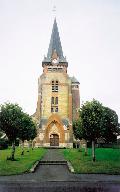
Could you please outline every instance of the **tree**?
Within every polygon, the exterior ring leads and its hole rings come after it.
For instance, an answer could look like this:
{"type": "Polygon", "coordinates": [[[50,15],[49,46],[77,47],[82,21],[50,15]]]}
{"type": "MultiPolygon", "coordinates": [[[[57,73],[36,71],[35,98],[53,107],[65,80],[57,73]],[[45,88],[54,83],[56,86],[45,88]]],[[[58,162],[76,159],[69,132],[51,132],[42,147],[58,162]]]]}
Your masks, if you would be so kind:
{"type": "Polygon", "coordinates": [[[82,139],[83,138],[82,125],[80,119],[80,118],[77,120],[73,121],[73,129],[74,135],[76,139],[82,139]]]}
{"type": "Polygon", "coordinates": [[[97,101],[93,99],[93,101],[89,102],[88,101],[84,104],[83,104],[81,109],[80,111],[80,115],[82,123],[83,134],[83,138],[87,140],[92,141],[92,154],[93,160],[94,162],[96,158],[95,155],[95,141],[100,137],[102,132],[103,132],[102,120],[103,114],[103,108],[102,104],[97,101]]]}
{"type": "MultiPolygon", "coordinates": [[[[84,135],[83,137],[83,132],[82,125],[81,118],[78,119],[74,121],[73,122],[73,130],[75,138],[76,140],[80,139],[79,140],[83,139],[84,135]]],[[[85,147],[85,154],[87,154],[87,151],[85,147]]]]}
{"type": "Polygon", "coordinates": [[[27,114],[23,113],[22,119],[21,122],[21,126],[19,130],[18,136],[19,138],[22,142],[22,151],[21,155],[24,155],[24,141],[26,140],[30,141],[28,140],[33,139],[36,137],[36,127],[31,117],[27,114]]]}
{"type": "Polygon", "coordinates": [[[112,142],[116,142],[117,140],[117,136],[119,135],[120,131],[120,126],[118,122],[118,116],[115,111],[107,107],[103,107],[103,131],[102,136],[105,140],[106,143],[112,142]]]}
{"type": "Polygon", "coordinates": [[[2,105],[1,104],[0,115],[0,129],[5,133],[8,138],[12,143],[12,147],[11,160],[14,160],[15,150],[15,142],[18,136],[19,129],[21,125],[21,121],[23,112],[21,106],[20,108],[18,104],[14,104],[6,103],[2,105]]]}
{"type": "Polygon", "coordinates": [[[1,138],[3,134],[0,129],[0,138],[1,138]]]}
{"type": "MultiPolygon", "coordinates": [[[[28,134],[29,135],[27,139],[28,142],[32,141],[33,143],[33,139],[37,136],[37,131],[35,122],[31,121],[30,125],[31,129],[29,129],[28,134]]],[[[33,146],[32,144],[32,148],[33,150],[33,146]]]]}

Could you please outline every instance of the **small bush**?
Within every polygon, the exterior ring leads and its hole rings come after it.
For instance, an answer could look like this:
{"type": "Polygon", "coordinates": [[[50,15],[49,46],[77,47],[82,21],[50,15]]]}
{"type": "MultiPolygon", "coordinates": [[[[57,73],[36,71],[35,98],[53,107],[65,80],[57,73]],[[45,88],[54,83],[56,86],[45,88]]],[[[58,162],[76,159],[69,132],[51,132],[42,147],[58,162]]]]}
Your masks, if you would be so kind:
{"type": "MultiPolygon", "coordinates": [[[[19,146],[19,139],[16,139],[15,142],[15,146],[19,146]]],[[[12,146],[12,140],[11,142],[8,138],[8,145],[11,146],[12,146]]]]}
{"type": "Polygon", "coordinates": [[[3,139],[0,139],[0,150],[7,149],[8,148],[8,144],[7,140],[3,139]]]}

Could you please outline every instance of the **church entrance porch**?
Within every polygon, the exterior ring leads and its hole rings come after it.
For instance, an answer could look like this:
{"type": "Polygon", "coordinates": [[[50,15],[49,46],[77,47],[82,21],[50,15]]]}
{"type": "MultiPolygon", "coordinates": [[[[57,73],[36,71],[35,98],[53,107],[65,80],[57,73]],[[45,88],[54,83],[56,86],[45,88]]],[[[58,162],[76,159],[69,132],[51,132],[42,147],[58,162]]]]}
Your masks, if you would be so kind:
{"type": "Polygon", "coordinates": [[[47,123],[46,126],[44,137],[44,146],[51,147],[64,147],[65,143],[65,134],[63,125],[61,119],[60,121],[60,117],[56,114],[52,114],[49,118],[47,123]]]}
{"type": "Polygon", "coordinates": [[[68,148],[72,148],[73,146],[73,142],[72,138],[70,134],[70,127],[69,129],[65,126],[60,118],[57,114],[52,114],[49,118],[46,125],[42,128],[44,129],[40,129],[39,135],[38,139],[36,143],[36,147],[39,146],[54,148],[64,148],[64,147],[68,148]]]}
{"type": "Polygon", "coordinates": [[[50,146],[59,146],[59,135],[55,134],[51,134],[50,137],[50,146]]]}

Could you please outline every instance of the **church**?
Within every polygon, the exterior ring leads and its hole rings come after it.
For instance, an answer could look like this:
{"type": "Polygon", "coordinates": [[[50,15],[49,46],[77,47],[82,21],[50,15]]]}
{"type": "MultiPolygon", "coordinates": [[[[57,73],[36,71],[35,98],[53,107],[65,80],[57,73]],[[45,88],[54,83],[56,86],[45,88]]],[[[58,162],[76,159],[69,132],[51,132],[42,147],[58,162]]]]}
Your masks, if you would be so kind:
{"type": "Polygon", "coordinates": [[[80,84],[75,77],[70,77],[67,73],[68,63],[65,56],[64,57],[60,39],[57,23],[56,19],[54,19],[54,22],[50,41],[47,56],[43,58],[42,64],[43,72],[38,79],[38,98],[36,111],[33,116],[33,117],[37,123],[37,136],[34,140],[34,146],[39,147],[58,147],[63,148],[61,147],[72,148],[73,146],[73,133],[72,124],[73,120],[77,119],[79,115],[80,102],[79,85],[80,84]]]}

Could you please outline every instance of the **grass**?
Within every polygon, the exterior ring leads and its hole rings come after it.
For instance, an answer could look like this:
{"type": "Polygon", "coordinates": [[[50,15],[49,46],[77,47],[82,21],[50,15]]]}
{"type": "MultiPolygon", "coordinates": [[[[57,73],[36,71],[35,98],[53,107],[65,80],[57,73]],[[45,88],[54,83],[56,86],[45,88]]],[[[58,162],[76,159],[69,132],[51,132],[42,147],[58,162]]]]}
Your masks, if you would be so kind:
{"type": "Polygon", "coordinates": [[[71,162],[72,166],[74,167],[75,173],[97,173],[114,174],[120,174],[120,149],[104,148],[97,148],[96,151],[96,162],[92,162],[92,156],[91,154],[92,152],[90,148],[88,150],[88,156],[85,156],[84,153],[84,149],[82,149],[82,153],[81,151],[80,153],[78,149],[64,149],[63,151],[65,159],[66,159],[71,162]]]}
{"type": "Polygon", "coordinates": [[[18,146],[16,149],[15,156],[15,160],[17,161],[6,160],[9,155],[10,157],[11,151],[11,149],[1,150],[0,151],[0,175],[11,175],[20,174],[28,171],[36,161],[41,159],[45,153],[46,151],[46,149],[40,148],[35,148],[34,150],[30,149],[30,152],[27,152],[27,149],[25,149],[25,153],[23,157],[21,154],[21,150],[18,146]]]}

